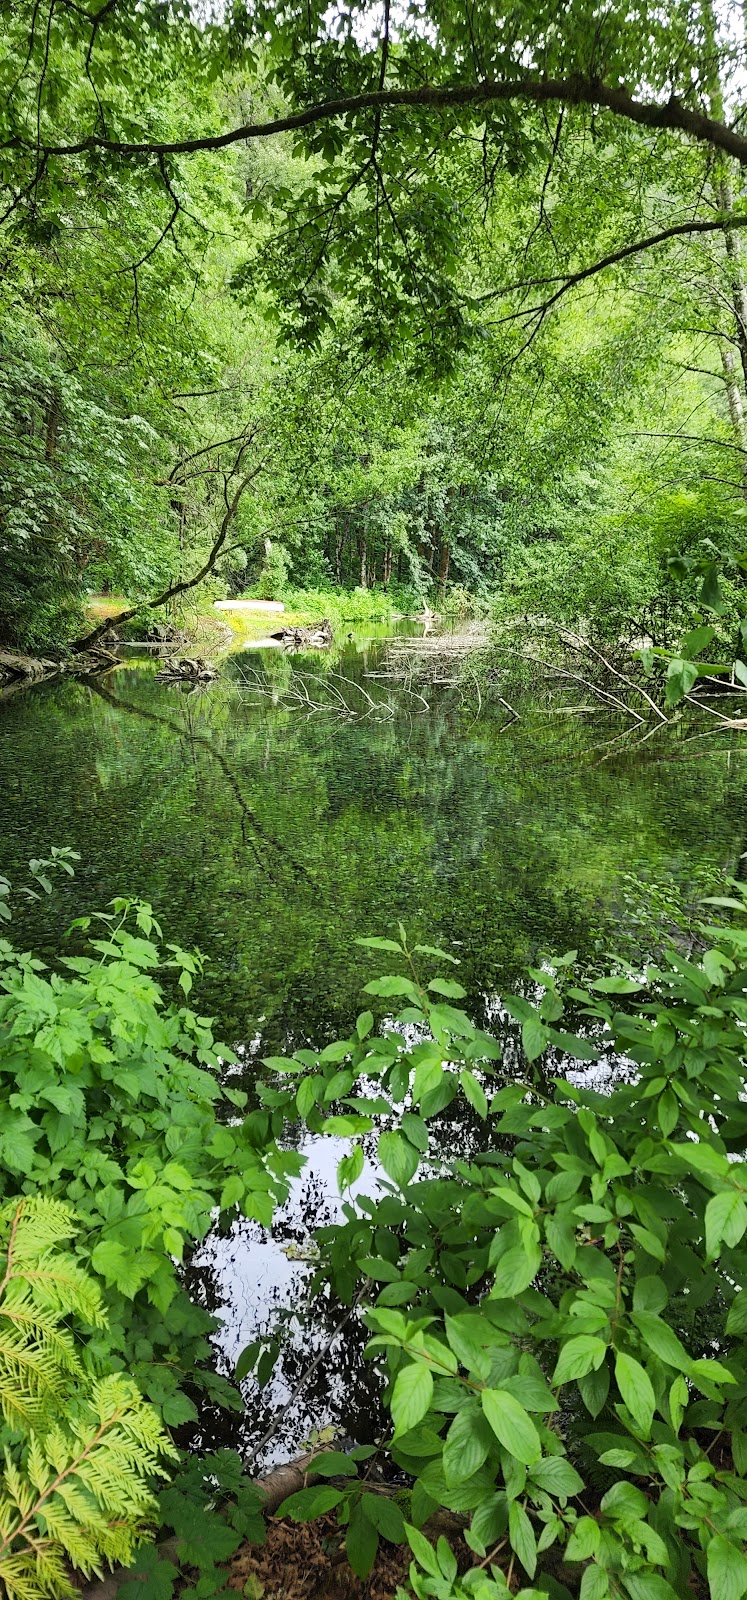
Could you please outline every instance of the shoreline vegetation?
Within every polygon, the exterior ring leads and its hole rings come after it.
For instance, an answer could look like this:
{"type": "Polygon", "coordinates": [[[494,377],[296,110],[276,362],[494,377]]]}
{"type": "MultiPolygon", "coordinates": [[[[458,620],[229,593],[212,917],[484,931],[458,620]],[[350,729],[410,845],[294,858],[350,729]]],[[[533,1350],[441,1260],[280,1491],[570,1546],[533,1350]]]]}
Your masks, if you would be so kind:
{"type": "MultiPolygon", "coordinates": [[[[274,1515],[302,1524],[324,1518],[329,1559],[343,1550],[360,1580],[371,1572],[379,1550],[410,1548],[409,1582],[416,1592],[500,1600],[520,1563],[524,1595],[665,1594],[737,1594],[744,1575],[745,1478],[743,1253],[744,1015],[747,890],[733,881],[706,903],[687,958],[672,945],[657,966],[617,963],[596,976],[577,971],[575,951],[532,972],[532,997],[502,997],[521,1049],[509,1069],[501,1042],[469,1021],[454,953],[393,938],[359,939],[372,963],[389,969],[363,986],[367,1004],[347,1039],[265,1060],[253,1107],[224,1071],[233,1054],[191,1008],[203,965],[198,954],[167,943],[149,905],[120,899],[102,916],[77,921],[81,950],[52,971],[5,940],[0,947],[0,1057],[14,1066],[3,1095],[5,1297],[0,1332],[12,1371],[6,1393],[5,1533],[0,1572],[9,1594],[71,1592],[64,1564],[81,1574],[141,1544],[122,1591],[143,1583],[167,1599],[191,1581],[206,1595],[222,1593],[245,1544],[265,1543],[265,1497],[250,1468],[284,1414],[243,1458],[226,1449],[203,1458],[174,1451],[164,1431],[192,1418],[195,1384],[221,1405],[243,1406],[238,1386],[277,1359],[261,1339],[239,1354],[232,1381],[215,1373],[206,1336],[214,1321],[187,1297],[179,1266],[215,1215],[252,1217],[268,1228],[305,1161],[283,1136],[291,1123],[347,1146],[337,1165],[344,1215],[318,1231],[317,1284],[344,1307],[331,1341],[354,1319],[364,1324],[388,1422],[377,1444],[325,1447],[274,1497],[274,1515]],[[470,1128],[468,1157],[448,1156],[438,1137],[446,1107],[470,1128]],[[132,1466],[120,1481],[116,1541],[107,1543],[108,1477],[120,1450],[132,1466]],[[625,1058],[630,1068],[597,1087],[596,1065],[625,1058]],[[143,1544],[142,1514],[161,1527],[165,1545],[143,1544]],[[358,1179],[375,1148],[374,1193],[362,1194],[358,1179]]],[[[35,888],[52,894],[55,875],[74,871],[67,851],[30,864],[35,888]]],[[[2,886],[5,914],[22,887],[2,886]]],[[[326,1355],[323,1348],[297,1382],[302,1386],[326,1355]]]]}
{"type": "MultiPolygon", "coordinates": [[[[70,843],[33,858],[15,885],[0,862],[0,1585],[7,1600],[70,1600],[77,1582],[122,1561],[121,1600],[270,1600],[273,1566],[243,1561],[266,1541],[261,1498],[251,1477],[271,1429],[241,1454],[197,1447],[198,1402],[256,1418],[278,1358],[279,1341],[252,1340],[229,1371],[214,1360],[215,1322],[193,1269],[203,1241],[247,1223],[268,1237],[304,1165],[305,1140],[336,1152],[340,1210],[313,1238],[313,1294],[374,1379],[378,1430],[362,1442],[326,1441],[272,1537],[324,1583],[348,1571],[366,1600],[747,1600],[747,893],[739,880],[745,855],[737,761],[747,727],[747,27],[735,0],[13,0],[0,31],[0,696],[25,769],[11,772],[13,805],[35,781],[89,812],[111,890],[152,869],[135,829],[147,811],[155,897],[180,893],[178,925],[166,939],[149,901],[122,893],[78,918],[48,962],[14,945],[14,908],[53,893],[78,858],[70,843]],[[576,950],[544,951],[534,938],[539,901],[573,907],[590,849],[588,764],[608,767],[597,849],[617,891],[608,798],[619,784],[629,896],[638,908],[588,971],[576,950]],[[235,929],[252,919],[264,992],[251,998],[264,1022],[275,1000],[286,1007],[312,971],[337,1011],[319,1029],[279,1010],[281,1039],[253,1073],[219,1040],[199,1000],[215,992],[193,930],[214,920],[233,1004],[246,1017],[246,968],[235,929]],[[478,1028],[459,978],[456,940],[464,931],[493,949],[496,877],[521,918],[520,994],[498,992],[478,1028]],[[648,799],[635,751],[656,765],[657,861],[712,827],[695,887],[637,875],[648,799]],[[369,907],[383,932],[359,941],[374,974],[350,1010],[332,925],[351,939],[369,907]],[[454,948],[408,942],[399,912],[418,917],[464,894],[454,948]],[[552,764],[580,762],[556,850],[552,764]],[[268,620],[215,608],[242,596],[283,606],[268,620]],[[141,659],[136,694],[116,695],[104,675],[141,659]],[[38,748],[59,711],[75,726],[64,752],[38,748]],[[518,763],[531,756],[518,852],[518,763]],[[22,693],[60,673],[89,685],[22,693]]],[[[14,863],[30,812],[8,808],[14,863]]]]}

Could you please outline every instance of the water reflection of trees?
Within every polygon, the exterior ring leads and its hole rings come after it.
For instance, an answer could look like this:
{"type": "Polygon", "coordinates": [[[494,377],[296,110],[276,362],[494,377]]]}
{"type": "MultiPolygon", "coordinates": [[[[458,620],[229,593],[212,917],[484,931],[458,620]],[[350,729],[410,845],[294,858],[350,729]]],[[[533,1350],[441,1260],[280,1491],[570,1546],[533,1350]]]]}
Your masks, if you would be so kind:
{"type": "MultiPolygon", "coordinates": [[[[101,687],[59,680],[0,706],[0,788],[3,794],[2,870],[19,877],[29,853],[53,843],[70,845],[82,854],[75,882],[62,884],[52,900],[23,906],[16,925],[18,940],[57,956],[61,930],[77,914],[100,907],[116,892],[151,899],[170,938],[199,946],[210,958],[198,1001],[231,1043],[246,1042],[242,1083],[253,1087],[257,1057],[346,1034],[361,1004],[361,985],[391,961],[355,947],[357,935],[389,932],[401,917],[414,941],[446,944],[462,957],[468,1010],[491,1031],[502,1033],[507,1073],[519,1066],[515,1030],[495,997],[517,985],[525,965],[540,953],[577,948],[585,960],[615,943],[621,874],[633,869],[687,883],[700,865],[736,867],[747,831],[747,768],[742,754],[687,746],[676,736],[607,762],[583,761],[584,744],[600,737],[524,706],[522,719],[505,730],[487,714],[472,726],[449,695],[434,694],[429,715],[344,722],[300,717],[266,697],[258,706],[244,703],[230,667],[215,688],[194,699],[154,682],[153,672],[116,671],[101,687]]],[[[376,1424],[375,1380],[360,1360],[363,1331],[352,1323],[334,1347],[291,1420],[294,1438],[328,1420],[348,1434],[376,1424]]],[[[308,1325],[290,1324],[274,1381],[262,1395],[248,1382],[246,1417],[204,1412],[199,1428],[214,1439],[225,1425],[253,1439],[339,1320],[339,1308],[323,1297],[308,1325]]],[[[241,1284],[232,1300],[227,1274],[250,1282],[260,1231],[242,1223],[228,1241],[212,1240],[187,1269],[190,1288],[201,1303],[223,1309],[230,1322],[222,1339],[228,1371],[242,1319],[241,1284]]],[[[311,1268],[283,1257],[283,1275],[257,1304],[244,1341],[283,1310],[302,1306],[311,1268]]],[[[472,1154],[485,1132],[470,1107],[449,1106],[433,1127],[432,1150],[445,1156],[472,1154]]],[[[312,1190],[299,1211],[279,1220],[277,1259],[321,1218],[322,1196],[312,1190]]],[[[350,678],[376,664],[376,646],[364,654],[352,651],[335,664],[350,678]]]]}

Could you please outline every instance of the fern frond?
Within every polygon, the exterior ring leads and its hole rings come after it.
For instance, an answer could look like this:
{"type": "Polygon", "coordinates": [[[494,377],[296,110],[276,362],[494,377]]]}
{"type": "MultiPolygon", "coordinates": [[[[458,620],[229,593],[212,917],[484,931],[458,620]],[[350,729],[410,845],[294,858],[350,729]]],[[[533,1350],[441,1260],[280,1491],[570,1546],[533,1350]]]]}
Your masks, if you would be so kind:
{"type": "Polygon", "coordinates": [[[89,1328],[103,1322],[100,1292],[71,1258],[55,1250],[74,1230],[73,1212],[59,1202],[35,1197],[0,1209],[0,1410],[16,1435],[6,1449],[0,1496],[0,1583],[8,1600],[66,1600],[75,1594],[68,1570],[102,1574],[107,1563],[129,1565],[155,1508],[150,1480],[164,1474],[164,1459],[177,1456],[157,1417],[130,1379],[120,1373],[97,1376],[79,1355],[71,1332],[61,1322],[75,1316],[89,1328]]]}

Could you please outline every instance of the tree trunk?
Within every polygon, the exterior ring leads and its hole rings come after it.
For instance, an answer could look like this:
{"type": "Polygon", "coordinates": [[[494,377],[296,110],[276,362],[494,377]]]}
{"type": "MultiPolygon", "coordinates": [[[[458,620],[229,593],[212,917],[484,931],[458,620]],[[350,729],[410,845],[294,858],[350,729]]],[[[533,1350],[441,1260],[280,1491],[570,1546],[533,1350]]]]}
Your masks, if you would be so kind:
{"type": "Polygon", "coordinates": [[[388,588],[391,578],[393,558],[391,546],[388,543],[385,547],[383,559],[382,580],[384,588],[388,588]]]}
{"type": "MultiPolygon", "coordinates": [[[[735,231],[727,229],[724,235],[725,248],[731,271],[731,289],[737,338],[745,387],[747,391],[747,284],[745,284],[740,244],[735,231]]],[[[719,207],[724,213],[731,214],[734,208],[732,186],[725,177],[718,183],[717,196],[719,207]]]]}
{"type": "Polygon", "coordinates": [[[358,547],[359,556],[360,588],[367,589],[367,542],[365,532],[359,534],[358,547]]]}

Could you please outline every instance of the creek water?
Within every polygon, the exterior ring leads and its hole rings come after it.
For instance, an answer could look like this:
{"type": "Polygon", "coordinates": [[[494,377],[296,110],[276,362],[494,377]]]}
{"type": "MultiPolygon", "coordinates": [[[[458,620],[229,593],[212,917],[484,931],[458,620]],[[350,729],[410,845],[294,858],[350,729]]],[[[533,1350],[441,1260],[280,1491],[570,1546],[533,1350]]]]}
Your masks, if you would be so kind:
{"type": "MultiPolygon", "coordinates": [[[[53,960],[69,921],[122,893],[151,900],[168,938],[199,947],[209,959],[198,1002],[243,1061],[240,1078],[251,1094],[258,1058],[345,1035],[362,1004],[361,986],[392,963],[354,944],[361,934],[392,935],[401,919],[412,941],[441,944],[459,956],[468,1009],[484,1027],[502,1026],[498,995],[520,985],[527,963],[574,948],[587,963],[646,938],[650,882],[664,923],[670,901],[685,902],[723,871],[740,874],[747,845],[747,763],[739,735],[681,725],[655,739],[618,743],[622,724],[586,714],[560,715],[544,695],[522,698],[517,719],[448,681],[426,690],[426,704],[406,685],[386,676],[386,641],[369,632],[322,656],[245,649],[224,660],[219,679],[196,692],[156,682],[154,662],[130,659],[101,679],[53,681],[0,701],[0,872],[20,884],[29,858],[65,844],[81,854],[74,881],[63,880],[50,899],[18,901],[15,940],[53,960]]],[[[247,1379],[243,1415],[201,1411],[195,1439],[249,1446],[259,1438],[315,1352],[323,1349],[341,1312],[331,1301],[318,1300],[306,1316],[311,1231],[336,1212],[336,1150],[331,1142],[305,1141],[306,1173],[269,1238],[255,1223],[239,1222],[225,1239],[208,1239],[187,1268],[191,1293],[222,1320],[215,1341],[217,1364],[227,1373],[244,1344],[283,1325],[283,1348],[272,1379],[262,1393],[247,1379]]],[[[376,1403],[361,1355],[363,1332],[351,1322],[286,1416],[264,1460],[286,1457],[316,1428],[328,1425],[362,1440],[377,1427],[376,1403]]],[[[439,1134],[444,1150],[469,1144],[467,1125],[447,1113],[439,1134]]]]}

